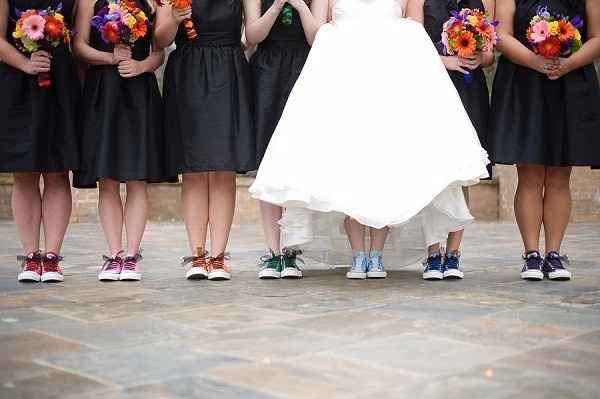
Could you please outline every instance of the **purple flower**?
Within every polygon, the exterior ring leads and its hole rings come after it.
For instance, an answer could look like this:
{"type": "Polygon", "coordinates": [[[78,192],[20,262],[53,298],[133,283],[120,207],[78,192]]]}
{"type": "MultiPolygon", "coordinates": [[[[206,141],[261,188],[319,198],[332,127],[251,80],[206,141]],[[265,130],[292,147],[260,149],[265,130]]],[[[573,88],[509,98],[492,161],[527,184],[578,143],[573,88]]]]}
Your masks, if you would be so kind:
{"type": "Polygon", "coordinates": [[[583,20],[580,16],[576,16],[571,19],[571,22],[575,28],[580,29],[582,28],[584,24],[583,20]]]}

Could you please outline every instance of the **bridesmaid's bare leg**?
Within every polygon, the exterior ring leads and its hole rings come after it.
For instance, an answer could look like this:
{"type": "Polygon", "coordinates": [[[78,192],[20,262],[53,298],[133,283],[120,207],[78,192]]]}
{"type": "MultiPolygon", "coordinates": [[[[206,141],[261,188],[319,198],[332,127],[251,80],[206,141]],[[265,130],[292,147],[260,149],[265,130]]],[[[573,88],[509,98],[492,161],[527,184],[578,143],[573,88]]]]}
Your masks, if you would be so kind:
{"type": "Polygon", "coordinates": [[[545,234],[546,249],[546,253],[553,251],[560,252],[561,245],[564,238],[569,221],[571,212],[571,201],[570,180],[572,167],[548,167],[546,170],[545,189],[543,206],[544,212],[543,222],[545,234]]]}
{"type": "Polygon", "coordinates": [[[44,232],[46,251],[60,254],[65,235],[69,225],[72,208],[72,199],[70,183],[68,173],[55,173],[43,174],[44,182],[44,192],[42,198],[42,217],[44,232]]]}
{"type": "Polygon", "coordinates": [[[115,256],[124,249],[122,243],[123,223],[124,218],[123,211],[123,206],[120,194],[120,182],[110,179],[101,179],[99,182],[99,195],[98,208],[100,221],[107,241],[111,258],[115,256]]]}
{"type": "Polygon", "coordinates": [[[131,181],[126,183],[127,191],[127,197],[124,210],[124,215],[127,240],[127,245],[126,256],[134,256],[139,253],[141,244],[146,226],[148,209],[148,205],[147,186],[146,182],[140,181],[131,181]]]}
{"type": "Polygon", "coordinates": [[[15,173],[12,197],[12,210],[23,248],[23,254],[28,254],[40,250],[40,234],[42,211],[42,203],[39,183],[40,173],[15,173]]]}
{"type": "Polygon", "coordinates": [[[385,227],[387,228],[379,229],[370,228],[370,236],[371,246],[370,251],[377,251],[382,252],[384,248],[387,237],[389,233],[389,228],[385,227]]]}
{"type": "Polygon", "coordinates": [[[194,255],[198,248],[205,249],[207,235],[209,216],[209,175],[207,171],[200,173],[183,173],[182,198],[183,215],[185,222],[190,248],[194,255]]]}
{"type": "Polygon", "coordinates": [[[276,255],[280,255],[281,245],[281,241],[280,237],[281,235],[279,223],[278,223],[282,216],[283,209],[276,205],[260,201],[260,206],[262,218],[262,223],[266,242],[270,250],[273,251],[276,255]]]}
{"type": "Polygon", "coordinates": [[[523,241],[525,251],[539,251],[539,247],[540,235],[544,211],[544,186],[546,171],[545,166],[529,165],[517,165],[518,177],[518,186],[515,196],[514,205],[517,222],[523,241]]]}
{"type": "Polygon", "coordinates": [[[352,250],[356,252],[359,251],[365,252],[365,226],[361,224],[357,221],[347,216],[344,221],[344,226],[349,239],[352,250]]]}
{"type": "Polygon", "coordinates": [[[236,194],[236,181],[235,172],[223,171],[225,172],[210,172],[209,177],[209,218],[211,242],[211,257],[222,255],[226,250],[234,215],[236,194]]]}

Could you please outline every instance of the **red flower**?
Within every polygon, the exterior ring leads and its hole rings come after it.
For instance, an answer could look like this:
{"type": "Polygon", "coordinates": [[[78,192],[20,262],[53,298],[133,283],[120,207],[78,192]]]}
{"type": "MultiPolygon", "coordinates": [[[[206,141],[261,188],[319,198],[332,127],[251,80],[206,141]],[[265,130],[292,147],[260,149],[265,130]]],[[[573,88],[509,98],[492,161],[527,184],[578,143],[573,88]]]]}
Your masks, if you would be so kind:
{"type": "Polygon", "coordinates": [[[120,38],[119,29],[117,23],[113,22],[108,22],[102,27],[101,32],[103,40],[108,43],[118,44],[120,42],[120,38]]]}
{"type": "Polygon", "coordinates": [[[537,48],[540,55],[547,58],[552,58],[556,57],[560,54],[561,48],[561,43],[559,39],[555,37],[549,37],[549,38],[538,44],[537,48]]]}
{"type": "Polygon", "coordinates": [[[64,23],[60,20],[52,16],[47,16],[46,19],[45,30],[50,38],[54,40],[61,39],[63,32],[64,27],[64,23]]]}

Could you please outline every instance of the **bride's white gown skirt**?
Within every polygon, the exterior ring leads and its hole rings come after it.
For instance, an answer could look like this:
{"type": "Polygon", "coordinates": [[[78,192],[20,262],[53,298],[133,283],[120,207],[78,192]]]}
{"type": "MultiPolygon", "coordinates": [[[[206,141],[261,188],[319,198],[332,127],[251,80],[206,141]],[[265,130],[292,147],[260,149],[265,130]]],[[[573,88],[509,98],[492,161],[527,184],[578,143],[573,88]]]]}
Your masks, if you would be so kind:
{"type": "Polygon", "coordinates": [[[487,176],[487,156],[431,41],[420,24],[396,17],[393,12],[394,0],[367,2],[363,0],[338,0],[334,13],[334,23],[325,25],[320,30],[303,71],[291,95],[250,191],[254,198],[288,208],[281,221],[284,246],[299,245],[330,263],[347,262],[347,258],[338,258],[349,247],[342,226],[345,215],[373,228],[393,227],[386,249],[396,253],[393,266],[411,263],[422,257],[426,246],[443,241],[449,232],[460,230],[472,221],[461,187],[472,184],[487,176]]]}

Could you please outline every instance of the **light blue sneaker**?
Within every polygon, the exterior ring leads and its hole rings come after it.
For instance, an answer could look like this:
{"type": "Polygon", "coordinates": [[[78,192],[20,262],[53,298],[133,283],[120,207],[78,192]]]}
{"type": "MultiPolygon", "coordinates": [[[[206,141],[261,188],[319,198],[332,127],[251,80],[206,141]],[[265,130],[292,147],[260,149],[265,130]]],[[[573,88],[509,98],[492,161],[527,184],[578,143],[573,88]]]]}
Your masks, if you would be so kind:
{"type": "Polygon", "coordinates": [[[349,279],[367,279],[367,272],[369,260],[365,252],[361,251],[359,252],[355,252],[353,256],[352,264],[351,269],[347,272],[346,277],[349,279]]]}
{"type": "Polygon", "coordinates": [[[386,278],[388,273],[385,270],[383,259],[383,253],[380,251],[371,251],[369,257],[369,261],[367,271],[367,278],[372,278],[377,279],[386,278]]]}

